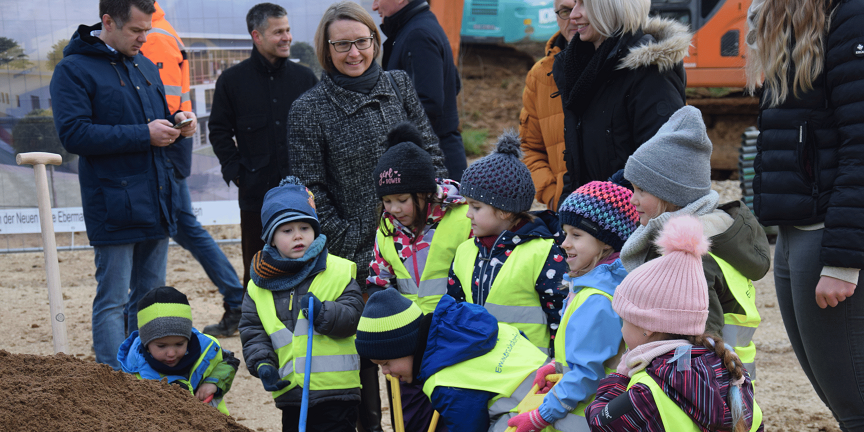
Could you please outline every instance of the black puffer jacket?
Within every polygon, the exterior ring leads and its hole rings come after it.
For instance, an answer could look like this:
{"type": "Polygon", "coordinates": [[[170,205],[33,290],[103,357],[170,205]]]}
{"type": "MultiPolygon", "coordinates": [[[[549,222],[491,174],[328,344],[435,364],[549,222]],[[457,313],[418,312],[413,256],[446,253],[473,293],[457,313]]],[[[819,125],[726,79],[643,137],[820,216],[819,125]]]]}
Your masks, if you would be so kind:
{"type": "MultiPolygon", "coordinates": [[[[605,180],[624,167],[628,157],[643,143],[653,136],[675,111],[684,106],[686,78],[682,60],[688,51],[691,37],[685,26],[669,19],[650,18],[641,31],[623,36],[600,67],[593,95],[589,100],[576,102],[587,104],[581,115],[564,107],[565,149],[564,156],[567,167],[561,201],[578,187],[593,180],[605,180]]],[[[558,89],[563,92],[565,88],[564,75],[565,50],[555,56],[553,75],[558,89]]],[[[570,44],[588,44],[575,37],[570,44]]]]}
{"type": "Polygon", "coordinates": [[[826,45],[824,73],[813,82],[814,89],[794,97],[790,89],[788,99],[778,107],[764,108],[770,89],[762,93],[763,106],[758,123],[761,133],[758,140],[758,153],[755,161],[754,208],[760,222],[765,225],[806,225],[825,222],[820,259],[824,266],[851,268],[864,268],[864,32],[864,1],[839,0],[833,15],[826,45]]]}

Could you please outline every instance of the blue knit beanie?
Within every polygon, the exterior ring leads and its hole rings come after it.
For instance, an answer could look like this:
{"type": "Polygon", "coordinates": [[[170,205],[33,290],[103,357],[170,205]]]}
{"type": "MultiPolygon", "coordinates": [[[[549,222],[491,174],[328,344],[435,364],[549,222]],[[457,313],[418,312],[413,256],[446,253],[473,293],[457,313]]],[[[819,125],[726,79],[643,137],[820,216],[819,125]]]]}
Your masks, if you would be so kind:
{"type": "Polygon", "coordinates": [[[261,239],[267,244],[271,244],[276,228],[282,224],[294,221],[303,221],[309,223],[313,228],[316,239],[320,233],[320,226],[315,207],[314,196],[300,181],[297,177],[289,176],[282,180],[279,186],[273,188],[266,193],[261,212],[262,234],[261,239]]]}
{"type": "Polygon", "coordinates": [[[633,192],[626,188],[611,182],[592,181],[580,187],[568,196],[561,205],[558,213],[562,225],[569,225],[587,232],[600,241],[610,246],[619,253],[623,245],[632,233],[639,225],[639,218],[636,209],[630,202],[633,192]]]}
{"type": "Polygon", "coordinates": [[[388,288],[370,296],[359,321],[356,335],[355,344],[358,354],[362,357],[377,360],[389,360],[401,358],[414,354],[417,347],[420,324],[423,314],[420,308],[412,301],[403,296],[394,288],[388,288]]]}
{"type": "Polygon", "coordinates": [[[475,162],[468,167],[463,174],[461,184],[460,193],[465,197],[473,199],[507,212],[518,213],[530,210],[535,194],[535,189],[529,169],[521,160],[520,138],[514,130],[506,130],[500,137],[495,151],[489,155],[475,162]]]}

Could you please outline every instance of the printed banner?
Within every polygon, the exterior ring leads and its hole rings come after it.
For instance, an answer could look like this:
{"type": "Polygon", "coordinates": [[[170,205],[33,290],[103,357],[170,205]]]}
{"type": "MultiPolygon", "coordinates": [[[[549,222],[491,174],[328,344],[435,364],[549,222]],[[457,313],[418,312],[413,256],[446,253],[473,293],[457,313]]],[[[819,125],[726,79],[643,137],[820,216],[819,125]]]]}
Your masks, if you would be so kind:
{"type": "MultiPolygon", "coordinates": [[[[217,225],[240,224],[240,212],[236,201],[222,200],[224,201],[205,201],[192,203],[193,212],[202,225],[217,225]]],[[[22,208],[20,209],[6,209],[0,210],[0,234],[26,234],[41,233],[40,220],[37,208],[22,208]]],[[[86,231],[82,207],[52,208],[52,216],[55,233],[82,232],[86,231]]]]}

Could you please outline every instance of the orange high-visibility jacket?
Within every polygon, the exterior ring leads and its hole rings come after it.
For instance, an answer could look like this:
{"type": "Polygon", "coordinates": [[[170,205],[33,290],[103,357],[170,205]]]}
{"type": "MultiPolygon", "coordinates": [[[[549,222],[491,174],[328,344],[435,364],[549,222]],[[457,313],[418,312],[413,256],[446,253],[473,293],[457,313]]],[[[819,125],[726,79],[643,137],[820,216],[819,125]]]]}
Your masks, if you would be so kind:
{"type": "Polygon", "coordinates": [[[142,54],[157,65],[166,93],[167,104],[172,114],[181,111],[192,111],[190,95],[190,71],[184,44],[171,25],[165,18],[165,14],[157,2],[155,6],[156,10],[152,16],[152,28],[147,35],[147,41],[141,48],[142,54]]]}

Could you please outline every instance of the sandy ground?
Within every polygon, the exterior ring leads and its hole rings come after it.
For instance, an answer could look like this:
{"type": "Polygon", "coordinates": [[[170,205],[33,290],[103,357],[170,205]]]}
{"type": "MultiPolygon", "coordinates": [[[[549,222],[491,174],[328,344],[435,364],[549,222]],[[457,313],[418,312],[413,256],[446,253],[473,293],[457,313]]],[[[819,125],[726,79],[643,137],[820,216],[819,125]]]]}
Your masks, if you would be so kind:
{"type": "MultiPolygon", "coordinates": [[[[758,307],[763,321],[754,337],[758,352],[756,361],[758,370],[757,399],[764,413],[766,430],[793,431],[839,431],[836,422],[814,392],[798,364],[786,334],[777,305],[772,271],[762,280],[756,282],[758,307]]],[[[53,353],[51,329],[43,254],[39,253],[0,254],[0,330],[0,348],[10,352],[44,355],[53,353]]],[[[70,352],[79,358],[92,360],[90,316],[95,289],[93,250],[59,252],[60,268],[70,352]]],[[[191,302],[195,326],[199,329],[220,319],[222,313],[221,296],[189,253],[178,247],[170,247],[166,282],[187,294],[191,302]]],[[[226,398],[229,409],[239,423],[258,431],[280,431],[280,414],[258,380],[250,376],[243,363],[236,377],[233,388],[226,398]]],[[[216,239],[239,238],[239,227],[233,226],[209,227],[216,239]]],[[[241,267],[240,245],[228,244],[222,247],[236,269],[241,267]]],[[[221,339],[223,345],[242,358],[239,336],[221,339]]],[[[11,243],[26,246],[38,245],[39,235],[23,239],[17,238],[11,243]]],[[[69,234],[58,236],[58,245],[69,244],[69,234]]],[[[735,189],[729,184],[721,184],[720,188],[735,189]]],[[[85,239],[76,238],[76,244],[85,244],[85,239]]],[[[0,239],[0,243],[9,243],[10,239],[0,239]]]]}

